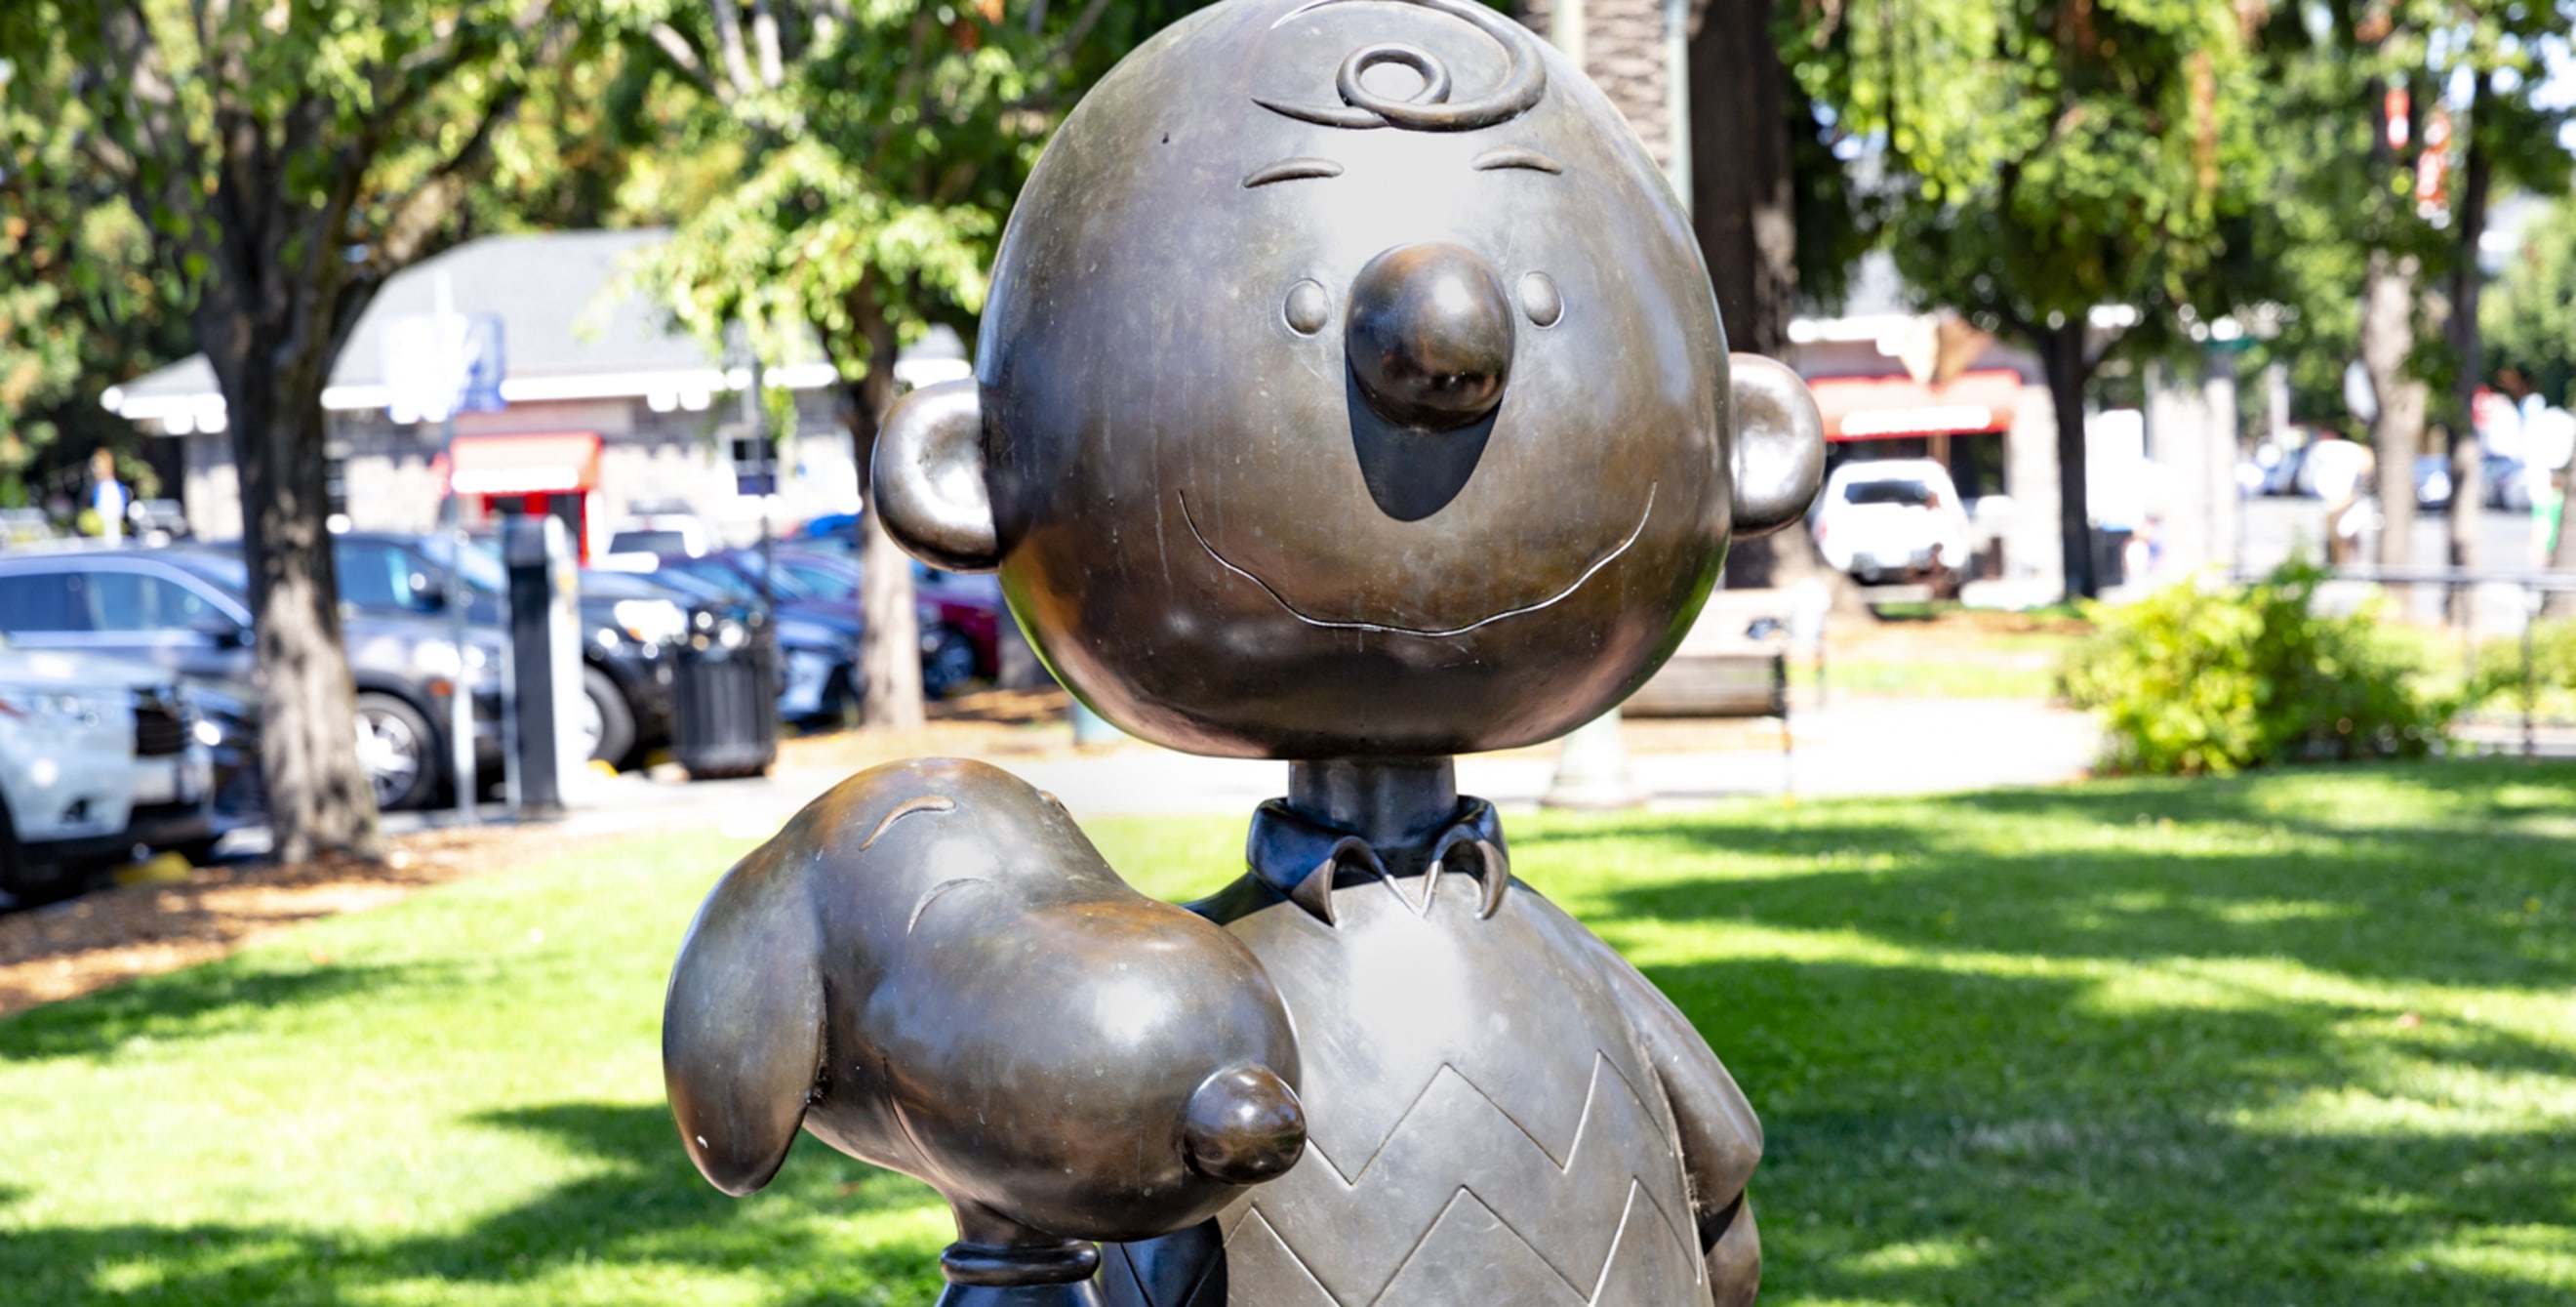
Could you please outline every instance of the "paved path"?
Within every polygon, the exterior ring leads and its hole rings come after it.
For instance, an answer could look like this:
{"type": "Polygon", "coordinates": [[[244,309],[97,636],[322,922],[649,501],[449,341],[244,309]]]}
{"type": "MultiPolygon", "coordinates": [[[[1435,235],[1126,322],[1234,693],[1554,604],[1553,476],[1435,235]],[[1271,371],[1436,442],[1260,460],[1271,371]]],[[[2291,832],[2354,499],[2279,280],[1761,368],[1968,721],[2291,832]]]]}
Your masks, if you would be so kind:
{"type": "MultiPolygon", "coordinates": [[[[1723,747],[1632,756],[1634,776],[1656,807],[1684,807],[1736,796],[1918,794],[2069,781],[2080,777],[2098,749],[2098,731],[2085,716],[2025,700],[1850,699],[1797,713],[1795,761],[1784,761],[1767,726],[1711,733],[1723,747]]],[[[1062,800],[1080,818],[1122,814],[1243,813],[1286,790],[1285,763],[1201,758],[1132,744],[1092,756],[1003,764],[1062,800]]],[[[688,784],[633,775],[592,782],[563,827],[569,832],[609,835],[712,826],[743,837],[763,837],[842,775],[819,768],[783,768],[767,778],[688,784]]],[[[1467,757],[1459,763],[1460,788],[1510,810],[1535,808],[1556,767],[1553,749],[1467,757]]],[[[391,830],[416,829],[445,815],[403,814],[387,820],[391,830]]]]}

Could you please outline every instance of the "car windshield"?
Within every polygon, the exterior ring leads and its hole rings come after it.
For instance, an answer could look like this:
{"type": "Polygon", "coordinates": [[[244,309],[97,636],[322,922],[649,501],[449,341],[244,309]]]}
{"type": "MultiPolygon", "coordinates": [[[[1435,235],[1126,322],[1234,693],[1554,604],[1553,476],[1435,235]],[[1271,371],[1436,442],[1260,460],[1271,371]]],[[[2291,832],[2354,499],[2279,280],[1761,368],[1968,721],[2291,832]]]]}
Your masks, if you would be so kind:
{"type": "Polygon", "coordinates": [[[690,552],[688,537],[678,530],[628,530],[614,533],[610,540],[607,553],[646,553],[660,555],[685,554],[690,552]]]}
{"type": "MultiPolygon", "coordinates": [[[[830,597],[815,589],[806,577],[780,560],[771,572],[771,590],[781,600],[813,600],[830,597]]],[[[757,588],[762,567],[758,551],[752,550],[739,555],[738,571],[748,574],[748,584],[757,588]]]]}
{"type": "MultiPolygon", "coordinates": [[[[487,542],[471,542],[463,556],[462,571],[469,586],[478,591],[496,594],[505,593],[508,588],[506,570],[499,560],[496,548],[487,542]]],[[[442,534],[424,536],[419,543],[422,551],[433,563],[446,567],[453,553],[451,537],[442,534]]]]}
{"type": "Polygon", "coordinates": [[[248,588],[246,564],[236,555],[171,551],[160,555],[167,561],[217,586],[236,602],[245,602],[248,588]]]}
{"type": "Polygon", "coordinates": [[[1920,507],[1928,505],[1933,498],[1925,483],[1909,480],[1854,481],[1847,485],[1844,494],[1845,501],[1854,505],[1885,504],[1920,507]]]}
{"type": "Polygon", "coordinates": [[[757,595],[751,582],[720,561],[683,560],[666,563],[654,572],[655,577],[708,598],[738,601],[755,599],[757,595]]]}

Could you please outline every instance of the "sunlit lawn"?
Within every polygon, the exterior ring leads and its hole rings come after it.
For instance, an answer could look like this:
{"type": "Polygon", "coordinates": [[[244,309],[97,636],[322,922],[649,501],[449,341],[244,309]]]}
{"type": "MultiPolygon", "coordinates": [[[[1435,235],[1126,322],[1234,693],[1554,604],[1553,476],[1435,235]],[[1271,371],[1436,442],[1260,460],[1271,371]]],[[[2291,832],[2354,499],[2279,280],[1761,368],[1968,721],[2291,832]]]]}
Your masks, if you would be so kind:
{"type": "MultiPolygon", "coordinates": [[[[1764,1112],[1771,1147],[1755,1187],[1767,1234],[1769,1303],[2560,1304],[2576,1299],[2576,769],[2457,764],[2182,784],[2143,782],[1909,802],[1749,803],[1690,815],[1518,820],[1515,868],[1626,949],[1693,1014],[1764,1112]]],[[[740,844],[709,836],[624,844],[303,929],[233,960],[0,1022],[0,1303],[687,1304],[928,1303],[945,1219],[923,1190],[803,1143],[770,1193],[730,1201],[700,1183],[681,1155],[661,1101],[656,1032],[663,974],[688,912],[740,844]]],[[[1239,856],[1240,820],[1106,824],[1099,841],[1141,883],[1175,896],[1215,885],[1239,856]]]]}

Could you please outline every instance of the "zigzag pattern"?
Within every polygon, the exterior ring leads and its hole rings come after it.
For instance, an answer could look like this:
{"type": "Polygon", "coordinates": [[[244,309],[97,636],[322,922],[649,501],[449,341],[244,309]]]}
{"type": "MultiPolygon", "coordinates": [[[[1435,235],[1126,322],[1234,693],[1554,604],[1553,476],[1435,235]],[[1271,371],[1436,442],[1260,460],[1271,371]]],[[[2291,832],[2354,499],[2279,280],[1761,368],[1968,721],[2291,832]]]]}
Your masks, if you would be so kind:
{"type": "Polygon", "coordinates": [[[1257,1285],[1266,1304],[1290,1276],[1261,1273],[1269,1243],[1337,1304],[1467,1301],[1444,1294],[1396,1295],[1390,1290],[1399,1276],[1441,1279],[1466,1270],[1481,1285],[1551,1283],[1575,1304],[1595,1301],[1623,1244],[1649,1235],[1669,1253],[1640,1257],[1689,1267],[1684,1283],[1697,1281],[1698,1249],[1657,1194],[1683,1201],[1679,1163],[1651,1106],[1607,1056],[1597,1052],[1584,1108],[1563,1160],[1463,1074],[1444,1063],[1375,1152],[1349,1169],[1314,1146],[1288,1175],[1257,1190],[1225,1227],[1231,1275],[1238,1289],[1257,1285]],[[1513,1261],[1544,1269],[1544,1275],[1510,1274],[1513,1261]]]}

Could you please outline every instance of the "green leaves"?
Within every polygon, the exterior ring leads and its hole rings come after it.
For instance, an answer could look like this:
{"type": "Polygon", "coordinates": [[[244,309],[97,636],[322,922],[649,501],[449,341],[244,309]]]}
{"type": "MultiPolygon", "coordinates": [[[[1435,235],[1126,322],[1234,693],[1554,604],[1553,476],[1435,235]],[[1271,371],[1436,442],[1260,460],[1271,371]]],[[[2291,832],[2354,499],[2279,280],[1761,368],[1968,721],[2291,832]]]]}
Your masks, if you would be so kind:
{"type": "Polygon", "coordinates": [[[2494,369],[2515,369],[2550,403],[2564,406],[2576,397],[2576,207],[2563,195],[2525,232],[2523,245],[2480,303],[2480,318],[2494,369]]]}
{"type": "Polygon", "coordinates": [[[706,195],[689,201],[672,239],[630,271],[688,330],[713,342],[739,321],[765,359],[786,362],[812,339],[852,381],[873,365],[866,324],[881,315],[904,340],[942,319],[963,323],[982,309],[987,268],[1011,205],[1044,140],[1084,85],[1162,14],[1154,4],[1127,4],[1105,20],[1106,4],[1028,7],[914,0],[864,0],[839,17],[786,5],[777,25],[781,58],[773,79],[732,45],[752,19],[731,0],[621,0],[652,44],[652,91],[646,98],[665,130],[732,150],[737,166],[706,195]]]}
{"type": "Polygon", "coordinates": [[[1884,164],[1914,184],[1897,187],[1890,245],[1919,296],[2027,330],[2105,303],[2182,304],[2195,298],[2195,282],[2222,252],[2221,222],[2247,205],[2251,77],[2235,8],[2224,0],[2136,0],[2071,7],[2026,0],[1855,0],[1807,11],[1805,35],[1816,55],[1797,65],[1802,84],[1854,138],[1884,140],[1884,164]]]}

